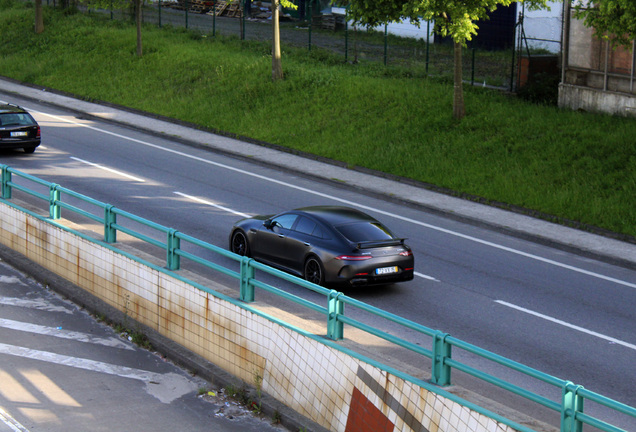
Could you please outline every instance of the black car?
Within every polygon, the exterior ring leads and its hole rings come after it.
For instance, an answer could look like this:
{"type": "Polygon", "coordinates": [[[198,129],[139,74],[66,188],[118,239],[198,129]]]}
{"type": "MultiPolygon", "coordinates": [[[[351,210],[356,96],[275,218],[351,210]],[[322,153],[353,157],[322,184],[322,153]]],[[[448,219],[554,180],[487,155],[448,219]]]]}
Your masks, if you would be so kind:
{"type": "Polygon", "coordinates": [[[353,208],[330,206],[303,207],[271,216],[257,216],[238,221],[232,228],[229,239],[231,251],[239,255],[252,257],[256,260],[304,278],[309,281],[321,285],[330,286],[334,285],[343,286],[376,285],[412,280],[414,276],[414,259],[411,249],[404,243],[404,239],[396,237],[389,229],[372,217],[353,208]]]}
{"type": "Polygon", "coordinates": [[[33,117],[29,113],[19,106],[11,104],[0,104],[0,149],[11,149],[22,148],[25,153],[33,153],[41,142],[41,134],[40,127],[33,117]]]}

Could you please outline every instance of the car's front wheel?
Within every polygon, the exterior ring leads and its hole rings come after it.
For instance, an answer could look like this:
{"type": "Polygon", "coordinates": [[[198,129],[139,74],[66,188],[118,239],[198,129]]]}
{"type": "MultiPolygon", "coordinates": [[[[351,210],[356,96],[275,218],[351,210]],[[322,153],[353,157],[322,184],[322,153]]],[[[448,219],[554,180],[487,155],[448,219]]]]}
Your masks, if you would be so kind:
{"type": "Polygon", "coordinates": [[[318,285],[324,285],[324,269],[322,264],[317,257],[309,257],[305,263],[304,270],[304,278],[308,281],[318,285]]]}
{"type": "Polygon", "coordinates": [[[238,255],[245,256],[249,256],[249,244],[246,236],[243,231],[237,230],[232,235],[230,247],[232,252],[238,255]]]}

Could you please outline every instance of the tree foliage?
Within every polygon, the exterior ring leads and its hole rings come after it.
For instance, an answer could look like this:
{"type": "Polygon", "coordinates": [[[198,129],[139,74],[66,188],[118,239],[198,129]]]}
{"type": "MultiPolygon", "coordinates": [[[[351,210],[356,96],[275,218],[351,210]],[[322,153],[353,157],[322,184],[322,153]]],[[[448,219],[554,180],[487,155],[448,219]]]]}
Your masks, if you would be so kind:
{"type": "MultiPolygon", "coordinates": [[[[353,21],[363,25],[374,26],[391,22],[400,22],[406,20],[419,26],[422,21],[434,21],[434,31],[441,36],[452,38],[455,44],[454,67],[454,93],[453,114],[455,118],[459,119],[463,117],[465,112],[463,98],[461,60],[462,56],[461,49],[478,31],[478,21],[488,19],[488,14],[493,11],[499,6],[507,6],[519,0],[367,0],[349,0],[349,16],[353,21]]],[[[546,6],[547,0],[529,0],[525,3],[532,9],[546,6]]]]}
{"type": "Polygon", "coordinates": [[[576,3],[574,10],[574,16],[584,20],[585,25],[594,29],[597,37],[606,39],[610,38],[615,42],[622,45],[629,46],[636,37],[636,0],[581,0],[576,3]]]}

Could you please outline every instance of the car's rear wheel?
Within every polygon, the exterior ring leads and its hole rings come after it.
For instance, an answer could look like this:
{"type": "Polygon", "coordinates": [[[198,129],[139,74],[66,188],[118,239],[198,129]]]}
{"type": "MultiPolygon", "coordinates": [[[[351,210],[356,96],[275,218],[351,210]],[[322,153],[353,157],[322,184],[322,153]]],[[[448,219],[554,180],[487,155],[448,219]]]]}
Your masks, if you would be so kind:
{"type": "Polygon", "coordinates": [[[231,251],[236,254],[243,256],[249,256],[250,251],[249,250],[249,244],[246,236],[243,231],[238,230],[233,233],[231,240],[231,251]]]}
{"type": "Polygon", "coordinates": [[[24,152],[28,154],[34,153],[36,148],[37,147],[26,147],[22,149],[24,150],[24,152]]]}
{"type": "Polygon", "coordinates": [[[304,268],[304,278],[308,281],[318,285],[324,285],[324,268],[320,260],[316,257],[311,257],[306,260],[304,268]]]}

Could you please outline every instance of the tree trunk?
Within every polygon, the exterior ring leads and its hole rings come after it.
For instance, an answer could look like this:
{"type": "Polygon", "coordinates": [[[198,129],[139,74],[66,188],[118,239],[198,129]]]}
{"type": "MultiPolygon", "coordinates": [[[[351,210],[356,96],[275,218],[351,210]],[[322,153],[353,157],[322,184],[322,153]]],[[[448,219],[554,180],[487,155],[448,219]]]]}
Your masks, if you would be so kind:
{"type": "Polygon", "coordinates": [[[143,50],[142,49],[142,8],[143,0],[136,0],[135,4],[136,12],[136,19],[135,17],[136,22],[137,42],[136,53],[138,57],[142,57],[143,50]]]}
{"type": "Polygon", "coordinates": [[[280,41],[279,14],[279,0],[272,0],[271,4],[272,10],[273,40],[272,38],[272,79],[275,81],[283,79],[283,74],[281,54],[280,41]]]}
{"type": "Polygon", "coordinates": [[[35,33],[38,34],[42,33],[44,30],[43,15],[42,4],[42,0],[35,0],[35,33]]]}
{"type": "Polygon", "coordinates": [[[463,118],[465,115],[465,108],[463,94],[463,84],[462,80],[463,76],[462,63],[462,48],[460,43],[454,42],[454,85],[453,108],[453,117],[458,120],[463,118]]]}

